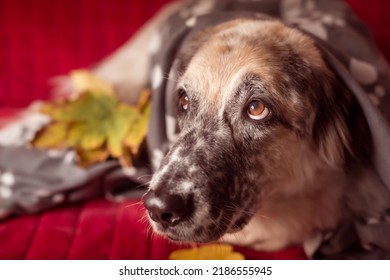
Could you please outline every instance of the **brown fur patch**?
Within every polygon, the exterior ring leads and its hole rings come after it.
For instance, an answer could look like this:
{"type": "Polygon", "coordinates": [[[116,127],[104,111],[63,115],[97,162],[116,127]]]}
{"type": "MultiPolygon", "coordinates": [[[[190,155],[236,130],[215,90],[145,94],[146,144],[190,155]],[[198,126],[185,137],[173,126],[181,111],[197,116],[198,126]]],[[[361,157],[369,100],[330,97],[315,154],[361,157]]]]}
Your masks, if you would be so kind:
{"type": "Polygon", "coordinates": [[[207,242],[223,235],[223,241],[241,244],[259,249],[274,250],[312,238],[316,233],[334,228],[343,217],[342,193],[349,180],[339,168],[343,161],[343,153],[349,142],[342,107],[335,99],[336,81],[310,38],[276,21],[262,21],[242,19],[228,22],[198,33],[187,42],[178,57],[181,61],[177,87],[185,91],[189,100],[188,109],[179,114],[180,136],[164,161],[164,177],[157,171],[151,186],[152,192],[164,188],[171,192],[178,192],[184,197],[193,191],[196,209],[191,217],[175,228],[167,228],[164,233],[175,239],[207,242]],[[262,100],[272,113],[263,121],[252,121],[245,115],[248,102],[254,98],[262,100]],[[210,228],[198,237],[193,231],[206,220],[210,228]],[[179,182],[192,182],[196,189],[183,191],[179,182]],[[199,171],[190,174],[186,172],[191,168],[199,171]],[[229,234],[241,229],[238,233],[229,234]]]}
{"type": "MultiPolygon", "coordinates": [[[[253,20],[244,20],[240,19],[223,24],[201,33],[196,37],[192,46],[196,45],[196,55],[191,55],[191,61],[182,78],[183,85],[200,95],[199,99],[205,100],[209,111],[216,112],[221,106],[221,102],[230,99],[236,88],[247,73],[257,74],[260,78],[276,92],[286,91],[281,81],[292,78],[290,73],[286,73],[284,60],[290,59],[292,52],[297,57],[306,59],[302,63],[306,64],[308,68],[314,68],[330,76],[330,74],[313,42],[308,38],[295,30],[286,27],[281,23],[273,21],[259,23],[253,20]]],[[[303,106],[287,100],[286,107],[303,106]]],[[[296,66],[294,61],[290,61],[292,67],[296,66]]],[[[280,102],[285,102],[282,98],[280,102]]]]}

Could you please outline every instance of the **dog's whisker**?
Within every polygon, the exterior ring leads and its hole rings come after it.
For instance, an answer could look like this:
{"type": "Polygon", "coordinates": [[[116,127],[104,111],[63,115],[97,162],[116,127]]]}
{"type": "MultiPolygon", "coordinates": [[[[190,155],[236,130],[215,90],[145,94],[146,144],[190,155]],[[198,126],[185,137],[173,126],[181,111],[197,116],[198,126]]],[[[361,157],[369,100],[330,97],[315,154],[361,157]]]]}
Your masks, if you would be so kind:
{"type": "Polygon", "coordinates": [[[139,188],[148,187],[151,181],[149,181],[144,183],[143,183],[136,186],[136,188],[139,188]]]}
{"type": "MultiPolygon", "coordinates": [[[[124,209],[132,207],[140,207],[141,206],[142,208],[143,204],[142,201],[138,201],[130,204],[125,205],[124,208],[124,209]]],[[[141,208],[137,208],[139,209],[141,208]]]]}
{"type": "Polygon", "coordinates": [[[149,224],[148,216],[147,213],[145,213],[139,218],[138,223],[145,223],[149,224]]]}
{"type": "Polygon", "coordinates": [[[141,180],[145,178],[148,178],[149,179],[148,182],[145,183],[150,183],[151,179],[153,176],[152,174],[146,174],[141,176],[140,176],[136,179],[141,180]]]}
{"type": "Polygon", "coordinates": [[[257,217],[269,220],[275,220],[273,218],[269,216],[263,215],[256,213],[256,217],[257,217]]]}
{"type": "Polygon", "coordinates": [[[146,230],[146,235],[149,240],[155,240],[159,235],[156,231],[155,232],[150,224],[149,226],[146,230]]]}

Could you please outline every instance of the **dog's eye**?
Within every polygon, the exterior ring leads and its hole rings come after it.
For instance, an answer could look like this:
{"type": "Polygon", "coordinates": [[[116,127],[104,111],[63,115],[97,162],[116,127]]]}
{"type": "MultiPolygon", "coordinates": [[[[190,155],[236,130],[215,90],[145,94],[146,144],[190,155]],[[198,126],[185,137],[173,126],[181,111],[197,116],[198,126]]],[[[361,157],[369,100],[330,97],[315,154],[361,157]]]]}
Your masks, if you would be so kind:
{"type": "Polygon", "coordinates": [[[179,95],[179,105],[178,103],[180,110],[185,111],[188,109],[189,101],[189,99],[185,91],[184,90],[180,90],[179,95]]]}
{"type": "Polygon", "coordinates": [[[270,112],[268,108],[266,107],[264,103],[263,103],[259,100],[254,100],[250,102],[247,108],[247,113],[250,118],[254,120],[259,120],[263,119],[268,116],[270,112]]]}

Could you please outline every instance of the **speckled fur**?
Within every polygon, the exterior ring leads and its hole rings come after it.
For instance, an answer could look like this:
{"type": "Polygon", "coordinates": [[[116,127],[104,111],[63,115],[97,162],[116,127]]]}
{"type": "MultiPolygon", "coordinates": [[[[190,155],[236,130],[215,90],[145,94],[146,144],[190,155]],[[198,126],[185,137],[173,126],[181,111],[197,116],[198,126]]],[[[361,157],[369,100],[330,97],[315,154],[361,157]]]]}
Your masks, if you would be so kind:
{"type": "Polygon", "coordinates": [[[324,62],[314,43],[306,36],[275,21],[235,20],[199,33],[184,45],[177,56],[181,59],[177,90],[186,92],[189,98],[188,111],[178,113],[180,132],[177,142],[171,149],[153,178],[150,188],[185,197],[192,196],[193,211],[189,218],[176,226],[165,229],[151,220],[155,230],[175,240],[206,242],[220,240],[264,250],[274,250],[293,244],[299,244],[321,232],[334,229],[343,218],[343,191],[349,181],[343,170],[345,153],[349,151],[349,133],[347,129],[342,97],[336,102],[336,94],[345,94],[324,62]],[[254,121],[245,114],[245,107],[252,98],[261,99],[272,112],[265,120],[254,121]]]}

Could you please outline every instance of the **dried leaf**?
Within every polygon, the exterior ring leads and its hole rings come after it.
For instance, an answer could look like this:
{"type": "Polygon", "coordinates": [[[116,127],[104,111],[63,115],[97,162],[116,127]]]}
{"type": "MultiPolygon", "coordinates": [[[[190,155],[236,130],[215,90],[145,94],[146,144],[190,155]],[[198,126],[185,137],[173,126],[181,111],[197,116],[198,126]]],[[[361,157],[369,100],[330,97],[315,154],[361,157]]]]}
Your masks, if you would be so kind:
{"type": "Polygon", "coordinates": [[[58,100],[43,104],[39,111],[50,116],[53,122],[38,133],[31,144],[36,147],[43,148],[74,148],[79,155],[80,165],[88,165],[105,160],[110,157],[118,158],[123,165],[130,166],[132,162],[132,157],[137,156],[146,134],[150,110],[150,90],[144,90],[140,95],[140,99],[136,107],[120,102],[113,93],[107,84],[98,82],[98,78],[92,77],[90,73],[81,72],[71,74],[79,80],[79,89],[88,90],[79,94],[76,99],[68,100],[58,100]]]}
{"type": "Polygon", "coordinates": [[[109,153],[108,150],[100,149],[96,149],[94,150],[77,150],[77,152],[79,160],[79,164],[82,166],[86,167],[99,162],[105,161],[109,157],[109,153]]]}
{"type": "Polygon", "coordinates": [[[111,155],[115,157],[119,157],[123,155],[123,151],[124,147],[123,143],[127,133],[132,125],[134,125],[134,122],[138,113],[136,109],[124,104],[120,104],[117,108],[115,114],[115,118],[110,118],[106,124],[105,128],[107,133],[108,141],[108,148],[111,155]]]}
{"type": "Polygon", "coordinates": [[[125,167],[129,167],[133,166],[133,158],[132,160],[133,155],[131,154],[130,150],[125,148],[124,150],[123,148],[123,155],[119,158],[120,162],[121,165],[125,167]]]}
{"type": "Polygon", "coordinates": [[[98,131],[91,130],[91,131],[86,133],[81,136],[82,137],[80,145],[81,148],[87,150],[92,150],[97,149],[103,145],[106,139],[105,138],[104,134],[99,134],[99,132],[98,131]]]}
{"type": "Polygon", "coordinates": [[[76,123],[70,123],[69,128],[69,132],[67,137],[66,140],[65,140],[68,147],[74,148],[79,146],[81,141],[80,136],[85,128],[83,128],[87,125],[84,123],[80,123],[74,122],[76,123]]]}
{"type": "Polygon", "coordinates": [[[169,259],[174,260],[244,260],[245,258],[241,253],[233,251],[233,247],[231,245],[221,244],[210,244],[188,249],[183,249],[175,251],[170,254],[169,259]]]}
{"type": "Polygon", "coordinates": [[[140,96],[138,102],[138,108],[142,111],[150,104],[151,90],[149,89],[145,89],[141,91],[140,96]]]}
{"type": "Polygon", "coordinates": [[[62,148],[66,146],[65,144],[65,140],[68,132],[68,124],[66,123],[51,123],[45,127],[38,132],[33,140],[31,144],[35,147],[38,148],[44,148],[48,149],[57,148],[62,148]]]}
{"type": "Polygon", "coordinates": [[[143,113],[139,115],[139,116],[136,121],[135,121],[127,134],[125,141],[125,145],[130,149],[131,153],[135,155],[139,153],[139,149],[147,133],[151,108],[151,104],[150,103],[145,106],[143,113]]]}
{"type": "Polygon", "coordinates": [[[85,69],[77,69],[79,70],[74,70],[70,72],[70,76],[73,83],[77,92],[81,92],[92,91],[92,92],[99,91],[105,92],[109,94],[113,94],[114,92],[113,87],[108,83],[102,79],[93,74],[89,71],[85,69]]]}

